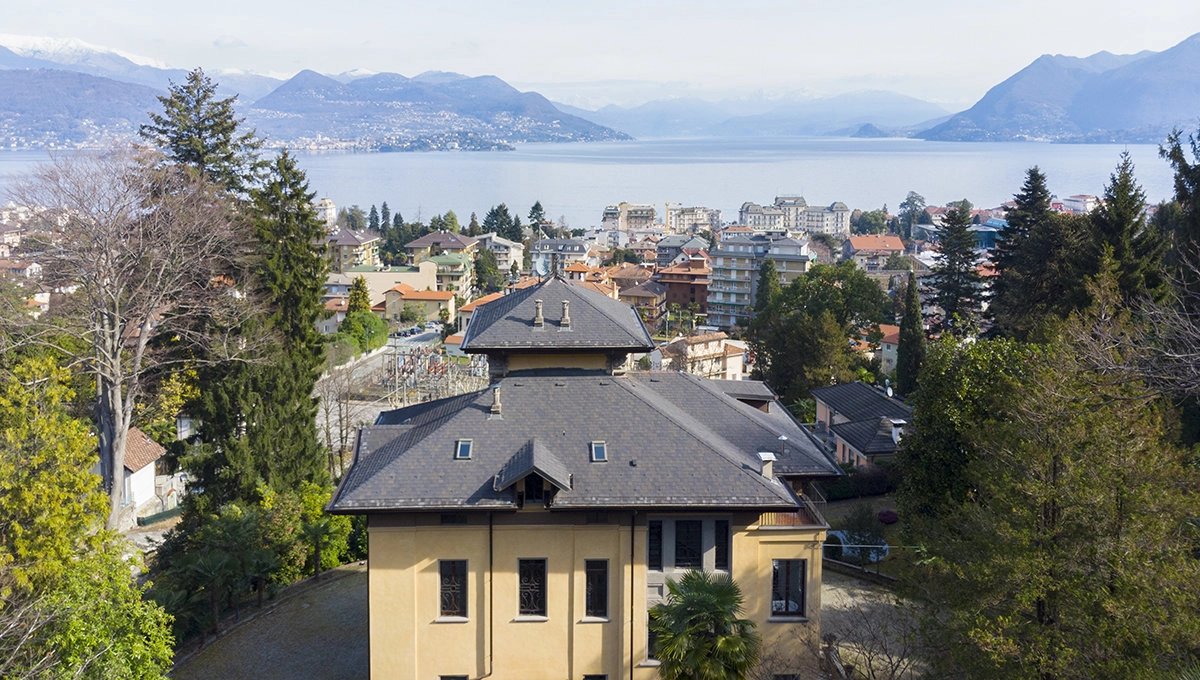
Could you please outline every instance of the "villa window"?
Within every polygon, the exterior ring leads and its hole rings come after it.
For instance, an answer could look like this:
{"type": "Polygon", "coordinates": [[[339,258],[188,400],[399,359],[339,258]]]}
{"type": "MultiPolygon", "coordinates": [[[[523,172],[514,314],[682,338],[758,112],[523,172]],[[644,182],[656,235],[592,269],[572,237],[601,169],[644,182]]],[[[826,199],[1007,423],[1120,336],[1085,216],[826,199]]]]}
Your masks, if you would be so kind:
{"type": "Polygon", "coordinates": [[[591,462],[608,462],[606,442],[602,441],[594,441],[590,443],[590,456],[591,462]]]}
{"type": "Polygon", "coordinates": [[[801,618],[805,616],[805,592],[806,560],[772,560],[772,583],[771,616],[780,617],[801,618]]]}
{"type": "Polygon", "coordinates": [[[702,540],[702,522],[698,520],[677,520],[675,524],[675,568],[701,568],[703,559],[702,540]]]}
{"type": "Polygon", "coordinates": [[[585,613],[587,617],[608,618],[608,560],[585,560],[585,613]]]}
{"type": "Polygon", "coordinates": [[[441,560],[439,564],[440,578],[440,615],[446,617],[467,617],[467,560],[441,560]]]}
{"type": "Polygon", "coordinates": [[[663,522],[659,520],[650,520],[648,524],[648,569],[655,571],[663,571],[662,543],[662,530],[663,522]]]}
{"type": "Polygon", "coordinates": [[[461,439],[456,442],[455,454],[454,456],[455,460],[471,460],[472,448],[473,443],[471,439],[461,439]]]}
{"type": "Polygon", "coordinates": [[[546,602],[546,559],[520,559],[518,564],[519,582],[519,616],[546,616],[547,611],[546,602]]]}
{"type": "Polygon", "coordinates": [[[714,567],[718,570],[728,571],[730,568],[729,561],[730,545],[729,520],[715,520],[714,525],[715,561],[714,567]]]}
{"type": "Polygon", "coordinates": [[[541,477],[536,474],[531,474],[524,478],[524,497],[525,501],[544,502],[546,493],[544,481],[541,477]]]}

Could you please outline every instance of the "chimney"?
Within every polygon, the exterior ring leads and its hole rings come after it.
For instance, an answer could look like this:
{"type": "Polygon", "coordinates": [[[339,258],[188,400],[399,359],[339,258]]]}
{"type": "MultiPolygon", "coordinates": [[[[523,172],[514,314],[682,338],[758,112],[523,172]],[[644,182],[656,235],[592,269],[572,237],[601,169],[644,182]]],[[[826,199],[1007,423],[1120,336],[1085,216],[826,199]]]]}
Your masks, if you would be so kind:
{"type": "Polygon", "coordinates": [[[571,325],[571,321],[569,313],[570,301],[568,300],[562,300],[562,313],[561,328],[566,329],[570,329],[571,325]]]}
{"type": "Polygon", "coordinates": [[[533,322],[534,328],[540,328],[544,326],[543,305],[543,301],[540,299],[535,299],[535,313],[533,322]]]}
{"type": "Polygon", "coordinates": [[[767,479],[773,479],[773,464],[777,459],[776,455],[772,452],[766,451],[761,451],[757,453],[761,465],[760,472],[763,477],[767,479]]]}
{"type": "Polygon", "coordinates": [[[502,408],[500,394],[500,387],[496,386],[493,391],[493,401],[490,410],[490,415],[498,417],[501,415],[501,410],[502,408]]]}
{"type": "Polygon", "coordinates": [[[901,439],[903,435],[903,429],[907,423],[905,420],[899,419],[890,419],[890,423],[891,429],[890,433],[894,444],[899,445],[901,439]]]}

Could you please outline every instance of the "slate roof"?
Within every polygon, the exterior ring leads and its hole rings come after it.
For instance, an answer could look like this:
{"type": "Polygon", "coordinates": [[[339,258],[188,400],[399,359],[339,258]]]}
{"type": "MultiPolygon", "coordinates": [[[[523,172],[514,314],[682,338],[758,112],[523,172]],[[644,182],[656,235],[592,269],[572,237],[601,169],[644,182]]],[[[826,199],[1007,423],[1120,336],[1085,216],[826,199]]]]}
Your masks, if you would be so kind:
{"type": "Polygon", "coordinates": [[[466,332],[462,348],[470,353],[491,350],[538,349],[545,350],[567,349],[580,350],[603,349],[650,351],[654,345],[641,319],[632,307],[582,286],[572,285],[556,274],[545,279],[535,286],[515,291],[476,310],[466,332]],[[543,328],[534,328],[535,300],[543,300],[543,328]],[[561,326],[563,300],[570,301],[571,324],[569,329],[561,326]]]}
{"type": "Polygon", "coordinates": [[[853,382],[817,388],[811,391],[813,397],[828,405],[831,409],[851,422],[884,417],[911,420],[912,408],[896,399],[888,397],[878,389],[859,381],[853,382]]]}
{"type": "Polygon", "coordinates": [[[334,512],[460,509],[516,509],[515,490],[496,481],[503,470],[505,482],[532,468],[560,487],[549,507],[553,509],[641,507],[782,509],[796,507],[796,498],[784,482],[761,476],[758,451],[777,452],[776,473],[827,477],[842,474],[830,457],[783,410],[765,414],[724,394],[720,386],[684,373],[650,372],[618,376],[575,374],[542,376],[511,374],[492,386],[500,389],[502,412],[498,418],[490,413],[493,397],[491,389],[386,412],[359,434],[353,467],[341,484],[329,509],[334,512]],[[454,460],[455,441],[466,437],[473,440],[471,460],[454,460]],[[608,462],[590,462],[589,443],[605,440],[608,462]]]}
{"type": "Polygon", "coordinates": [[[404,245],[405,249],[420,249],[436,247],[453,250],[462,250],[477,242],[477,238],[450,232],[431,232],[404,245]]]}
{"type": "Polygon", "coordinates": [[[736,398],[744,398],[758,400],[773,400],[778,397],[764,382],[755,380],[735,380],[709,379],[711,383],[727,395],[736,398]]]}
{"type": "Polygon", "coordinates": [[[890,423],[886,431],[881,420],[889,419],[870,419],[833,425],[831,429],[838,436],[863,455],[879,455],[894,454],[899,448],[891,436],[890,423]]]}
{"type": "Polygon", "coordinates": [[[532,473],[536,473],[562,490],[570,490],[572,483],[572,476],[567,467],[547,448],[536,439],[532,439],[517,452],[501,469],[494,479],[493,490],[504,491],[520,480],[532,473]]]}

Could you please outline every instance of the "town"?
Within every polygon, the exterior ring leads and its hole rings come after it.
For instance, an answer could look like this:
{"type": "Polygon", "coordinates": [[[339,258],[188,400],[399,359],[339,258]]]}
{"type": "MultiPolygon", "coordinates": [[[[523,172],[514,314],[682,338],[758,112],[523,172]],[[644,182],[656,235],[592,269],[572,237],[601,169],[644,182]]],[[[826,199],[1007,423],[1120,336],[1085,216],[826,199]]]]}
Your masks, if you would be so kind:
{"type": "Polygon", "coordinates": [[[739,680],[974,678],[1192,678],[1200,674],[1197,444],[1200,430],[1200,133],[1175,129],[1159,148],[1176,181],[1172,199],[1149,203],[1129,152],[1115,152],[1101,194],[1054,195],[1044,170],[1032,163],[1001,205],[929,204],[917,188],[878,209],[790,188],[747,196],[736,214],[670,196],[613,195],[588,225],[550,219],[541,199],[527,207],[499,203],[407,219],[385,201],[358,206],[313,187],[294,154],[276,150],[246,125],[209,75],[196,68],[159,98],[131,143],[51,157],[14,184],[0,219],[0,678],[284,678],[739,680]]]}

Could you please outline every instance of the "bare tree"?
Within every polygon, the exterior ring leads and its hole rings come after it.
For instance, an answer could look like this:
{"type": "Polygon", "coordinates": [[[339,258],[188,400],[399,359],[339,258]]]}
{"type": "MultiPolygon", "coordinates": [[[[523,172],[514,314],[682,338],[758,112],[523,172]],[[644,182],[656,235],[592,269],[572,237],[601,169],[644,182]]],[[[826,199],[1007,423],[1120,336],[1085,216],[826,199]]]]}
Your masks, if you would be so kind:
{"type": "Polygon", "coordinates": [[[174,363],[224,360],[245,350],[246,340],[239,330],[251,311],[249,303],[236,287],[251,242],[236,210],[217,188],[185,172],[155,163],[156,156],[131,150],[53,158],[19,183],[13,194],[18,202],[36,209],[38,228],[47,235],[40,256],[45,286],[66,293],[61,307],[35,321],[25,315],[5,314],[1,317],[15,321],[2,336],[6,342],[47,345],[80,362],[96,379],[95,417],[99,441],[101,474],[110,497],[109,528],[117,528],[125,500],[124,465],[127,435],[135,404],[147,376],[174,363]]]}
{"type": "Polygon", "coordinates": [[[320,401],[320,412],[324,437],[329,457],[329,471],[332,478],[337,479],[344,473],[346,456],[350,450],[354,433],[362,422],[365,409],[363,403],[353,399],[354,390],[362,381],[367,379],[366,370],[358,367],[353,362],[347,365],[331,367],[318,382],[315,391],[320,401]]]}

